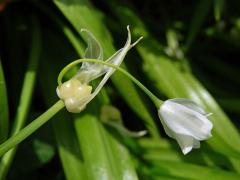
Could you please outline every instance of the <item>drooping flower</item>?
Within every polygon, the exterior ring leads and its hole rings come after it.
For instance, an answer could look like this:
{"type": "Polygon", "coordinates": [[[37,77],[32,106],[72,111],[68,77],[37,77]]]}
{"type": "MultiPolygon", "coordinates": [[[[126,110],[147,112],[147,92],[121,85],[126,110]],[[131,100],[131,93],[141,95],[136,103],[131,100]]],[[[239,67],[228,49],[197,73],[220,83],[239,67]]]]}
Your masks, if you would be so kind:
{"type": "Polygon", "coordinates": [[[211,137],[211,131],[213,127],[212,123],[208,118],[209,114],[208,114],[199,106],[191,100],[183,99],[171,99],[164,102],[160,107],[158,111],[158,114],[165,131],[168,136],[175,139],[178,143],[182,150],[183,154],[187,154],[194,148],[200,148],[200,141],[205,140],[211,137]]]}
{"type": "MultiPolygon", "coordinates": [[[[77,113],[82,111],[85,107],[100,91],[109,78],[114,73],[115,69],[102,64],[95,63],[89,62],[84,62],[78,72],[74,77],[57,87],[57,94],[64,102],[66,107],[69,112],[77,113]],[[104,75],[101,81],[92,93],[92,86],[88,84],[93,80],[101,76],[104,75]]],[[[103,58],[103,52],[100,44],[93,35],[92,33],[85,29],[81,30],[86,32],[88,36],[88,46],[85,52],[84,59],[97,59],[102,62],[103,58]]],[[[110,63],[117,66],[120,66],[128,51],[138,43],[142,38],[142,37],[132,44],[131,43],[131,34],[128,26],[127,25],[128,37],[126,43],[123,48],[119,50],[109,58],[106,62],[110,63]]]]}

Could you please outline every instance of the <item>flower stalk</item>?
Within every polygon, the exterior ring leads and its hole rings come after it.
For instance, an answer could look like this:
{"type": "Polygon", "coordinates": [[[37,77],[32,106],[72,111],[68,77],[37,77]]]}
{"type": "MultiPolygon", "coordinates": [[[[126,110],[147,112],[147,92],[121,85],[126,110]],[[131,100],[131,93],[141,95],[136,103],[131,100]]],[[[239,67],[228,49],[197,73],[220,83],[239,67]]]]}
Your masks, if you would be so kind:
{"type": "Polygon", "coordinates": [[[94,59],[78,59],[80,60],[76,60],[64,67],[60,73],[59,74],[57,81],[58,81],[58,85],[62,85],[62,80],[65,74],[72,68],[78,64],[85,62],[89,62],[101,64],[117,70],[129,78],[133,82],[144,92],[145,92],[154,103],[156,107],[158,107],[164,102],[161,100],[148,89],[138,80],[133,76],[122,68],[116,65],[108,63],[108,62],[101,61],[94,59]]]}
{"type": "MultiPolygon", "coordinates": [[[[29,125],[24,128],[18,133],[10,138],[0,145],[0,157],[5,153],[17,145],[25,139],[43,125],[49,120],[66,105],[64,103],[62,100],[60,100],[56,103],[44,113],[36,119],[32,121],[29,125]]],[[[69,69],[78,64],[84,62],[89,62],[102,64],[110,67],[115,69],[119,71],[125,75],[130,79],[147,94],[150,98],[155,104],[155,105],[159,107],[162,103],[162,101],[160,100],[149,90],[139,81],[129,73],[123,69],[115,65],[102,61],[101,61],[94,59],[81,59],[73,62],[66,66],[60,73],[58,77],[58,82],[61,86],[62,82],[62,79],[64,75],[69,69]]]]}
{"type": "Polygon", "coordinates": [[[14,135],[10,138],[0,145],[0,157],[5,153],[14,147],[25,139],[39,128],[49,120],[58,112],[64,107],[64,105],[63,101],[60,100],[57,102],[44,113],[16,134],[14,135]]]}

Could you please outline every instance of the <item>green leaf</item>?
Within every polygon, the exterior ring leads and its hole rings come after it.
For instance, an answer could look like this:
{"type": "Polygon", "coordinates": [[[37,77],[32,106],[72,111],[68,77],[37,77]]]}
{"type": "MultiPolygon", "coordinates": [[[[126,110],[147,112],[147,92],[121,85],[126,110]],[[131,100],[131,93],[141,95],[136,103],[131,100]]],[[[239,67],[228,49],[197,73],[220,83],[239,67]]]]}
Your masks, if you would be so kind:
{"type": "Polygon", "coordinates": [[[209,12],[210,8],[212,4],[212,0],[199,0],[199,3],[196,8],[192,17],[187,38],[186,37],[185,47],[184,47],[187,52],[191,47],[193,42],[201,28],[202,25],[209,12]]]}
{"type": "Polygon", "coordinates": [[[214,0],[214,13],[215,19],[216,21],[220,21],[221,20],[221,16],[225,2],[225,0],[214,0]]]}
{"type": "Polygon", "coordinates": [[[38,140],[34,140],[33,143],[34,148],[38,158],[39,159],[41,163],[45,163],[49,162],[49,160],[53,158],[54,154],[54,148],[50,145],[42,141],[38,140]]]}
{"type": "Polygon", "coordinates": [[[218,168],[209,168],[188,163],[179,162],[161,161],[154,161],[153,164],[154,165],[150,170],[151,173],[155,175],[163,176],[167,176],[180,178],[189,179],[201,180],[206,179],[213,179],[226,180],[230,179],[232,180],[236,180],[240,178],[240,175],[236,173],[226,171],[217,169],[218,168]]]}
{"type": "Polygon", "coordinates": [[[93,104],[86,107],[92,110],[84,110],[87,111],[83,116],[75,116],[75,125],[78,136],[79,142],[81,144],[81,148],[83,155],[85,161],[86,169],[89,179],[125,179],[127,174],[130,179],[138,179],[134,168],[128,153],[126,149],[113,138],[111,134],[106,131],[98,118],[92,112],[94,108],[93,104]]]}
{"type": "Polygon", "coordinates": [[[42,12],[48,16],[50,20],[54,22],[60,28],[64,34],[69,40],[71,43],[71,44],[78,54],[79,57],[83,57],[85,52],[84,51],[84,46],[83,42],[79,41],[79,40],[75,34],[67,24],[60,18],[59,18],[58,14],[55,14],[54,11],[42,2],[40,1],[34,1],[34,5],[36,5],[42,12]]]}
{"type": "MultiPolygon", "coordinates": [[[[11,136],[15,135],[16,134],[24,127],[30,107],[35,83],[36,81],[36,77],[40,55],[41,49],[41,31],[38,19],[34,16],[31,18],[32,32],[32,37],[30,46],[30,50],[28,66],[26,71],[24,75],[24,78],[20,97],[20,101],[17,109],[17,113],[11,131],[11,136]]],[[[2,158],[2,163],[0,167],[0,176],[3,180],[4,179],[10,167],[16,152],[17,148],[17,146],[6,153],[2,158]]]]}
{"type": "Polygon", "coordinates": [[[89,179],[86,173],[86,169],[84,165],[84,162],[82,157],[82,153],[79,147],[78,139],[75,132],[73,125],[73,120],[69,113],[67,112],[62,112],[55,116],[55,120],[53,121],[53,125],[56,139],[57,141],[59,154],[61,159],[61,163],[63,167],[65,175],[67,180],[84,179],[88,180],[89,179]]]}
{"type": "Polygon", "coordinates": [[[153,160],[164,161],[170,161],[183,162],[181,161],[192,163],[196,163],[200,165],[210,166],[211,167],[215,167],[220,166],[224,168],[232,169],[231,163],[227,158],[220,154],[212,151],[207,147],[203,144],[201,148],[191,152],[191,153],[186,156],[181,153],[180,148],[174,141],[175,140],[169,141],[164,139],[158,140],[156,140],[148,138],[143,138],[139,140],[138,141],[138,142],[141,148],[143,148],[143,153],[142,157],[150,162],[155,161],[153,160]]]}
{"type": "Polygon", "coordinates": [[[7,138],[8,134],[9,119],[8,118],[8,107],[7,90],[6,85],[4,77],[3,68],[2,69],[1,59],[0,62],[0,98],[1,96],[0,105],[0,143],[1,143],[7,138]]]}

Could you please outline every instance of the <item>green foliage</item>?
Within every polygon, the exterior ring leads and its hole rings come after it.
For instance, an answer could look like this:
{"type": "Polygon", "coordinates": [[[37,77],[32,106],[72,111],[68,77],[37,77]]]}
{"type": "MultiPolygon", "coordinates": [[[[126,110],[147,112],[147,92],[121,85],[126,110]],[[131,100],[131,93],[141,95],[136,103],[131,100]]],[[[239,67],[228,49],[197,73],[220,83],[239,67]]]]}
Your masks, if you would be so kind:
{"type": "MultiPolygon", "coordinates": [[[[133,179],[211,179],[240,179],[240,146],[239,123],[238,119],[240,114],[239,77],[239,62],[230,59],[234,56],[238,58],[240,45],[239,11],[240,3],[235,0],[230,2],[222,0],[200,0],[195,2],[152,0],[141,2],[133,1],[60,0],[48,1],[35,0],[31,1],[4,1],[0,3],[0,7],[6,7],[0,13],[0,37],[1,41],[0,84],[0,156],[0,179],[62,179],[75,180],[82,179],[91,180],[114,179],[120,180],[133,179]],[[157,116],[157,110],[154,105],[134,83],[120,72],[116,72],[94,100],[89,103],[82,113],[72,114],[64,110],[56,114],[63,106],[62,101],[58,101],[56,91],[58,74],[64,66],[75,60],[83,57],[88,39],[82,28],[87,29],[95,36],[99,44],[94,39],[90,39],[92,43],[88,48],[88,58],[92,58],[93,53],[102,47],[104,60],[113,55],[118,47],[122,47],[127,35],[125,29],[129,24],[133,37],[133,41],[141,36],[145,38],[126,57],[122,66],[135,76],[162,100],[179,97],[192,99],[207,111],[214,113],[210,118],[214,125],[213,137],[206,141],[201,143],[201,148],[185,156],[181,152],[176,142],[167,137],[157,116]],[[15,146],[18,137],[22,141],[49,120],[50,116],[54,116],[49,124],[38,131],[20,146],[18,152],[15,146]],[[147,129],[148,135],[140,137],[138,132],[147,129]],[[105,107],[112,107],[111,111],[104,112],[105,107]],[[38,117],[45,109],[49,109],[42,116],[38,117]],[[32,123],[27,121],[36,118],[32,123]],[[11,136],[16,137],[7,141],[11,136]]],[[[69,80],[78,70],[78,66],[66,74],[65,78],[69,80]]],[[[92,85],[96,86],[99,80],[95,80],[92,85]]],[[[94,56],[100,56],[98,51],[94,56]]]]}
{"type": "Polygon", "coordinates": [[[1,62],[0,60],[0,96],[2,97],[0,103],[0,141],[1,143],[7,138],[8,134],[9,119],[8,118],[8,103],[7,94],[6,83],[4,77],[4,75],[1,62]]]}

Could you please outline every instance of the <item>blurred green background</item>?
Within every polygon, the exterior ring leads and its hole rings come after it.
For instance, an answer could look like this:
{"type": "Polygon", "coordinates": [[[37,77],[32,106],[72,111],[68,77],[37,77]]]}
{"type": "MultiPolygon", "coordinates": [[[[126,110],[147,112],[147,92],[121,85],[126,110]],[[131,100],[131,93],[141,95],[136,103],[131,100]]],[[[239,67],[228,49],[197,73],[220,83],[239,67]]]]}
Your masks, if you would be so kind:
{"type": "MultiPolygon", "coordinates": [[[[86,46],[86,36],[81,32],[81,28],[85,28],[92,32],[103,46],[105,60],[124,45],[127,35],[126,26],[130,25],[134,41],[141,36],[145,37],[126,57],[122,66],[137,78],[159,97],[164,100],[175,97],[190,98],[213,114],[210,118],[214,125],[212,138],[202,143],[200,149],[194,150],[185,157],[175,141],[167,137],[157,116],[157,110],[152,102],[128,79],[117,71],[98,96],[87,107],[81,114],[71,114],[64,110],[59,113],[50,121],[11,152],[2,157],[0,163],[0,179],[18,180],[22,179],[35,180],[60,180],[64,179],[73,180],[94,180],[171,179],[214,179],[240,179],[240,137],[239,133],[240,101],[240,72],[239,68],[240,32],[240,1],[236,0],[227,1],[223,0],[199,0],[195,1],[185,0],[151,0],[145,1],[125,0],[0,0],[0,143],[4,142],[7,138],[18,132],[33,119],[37,117],[49,107],[58,100],[55,90],[57,86],[57,76],[61,69],[72,61],[82,57],[86,46]],[[148,135],[142,137],[134,137],[134,132],[147,129],[148,135]]],[[[77,68],[70,73],[69,77],[76,72],[77,68]]]]}

